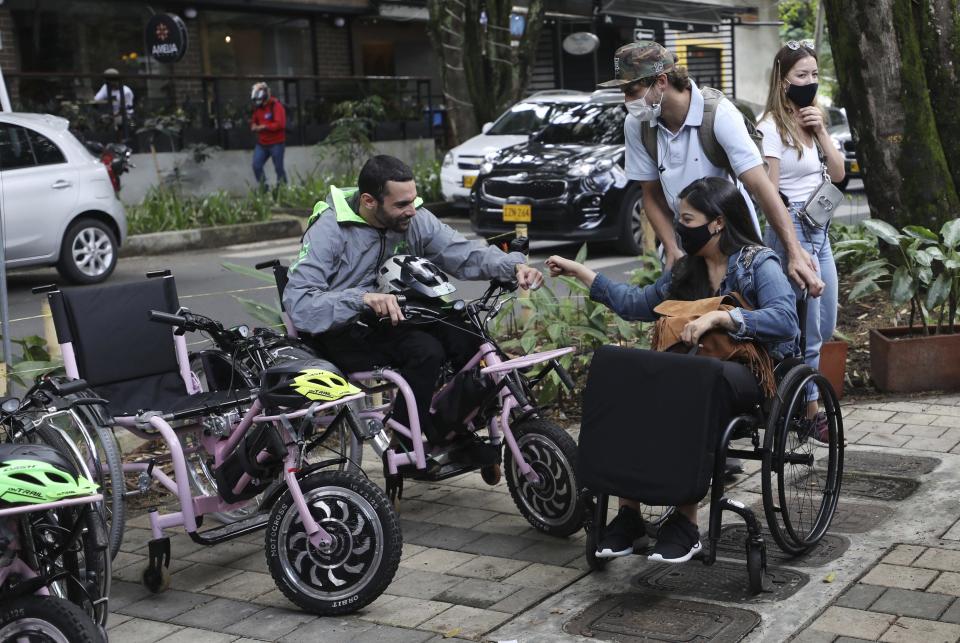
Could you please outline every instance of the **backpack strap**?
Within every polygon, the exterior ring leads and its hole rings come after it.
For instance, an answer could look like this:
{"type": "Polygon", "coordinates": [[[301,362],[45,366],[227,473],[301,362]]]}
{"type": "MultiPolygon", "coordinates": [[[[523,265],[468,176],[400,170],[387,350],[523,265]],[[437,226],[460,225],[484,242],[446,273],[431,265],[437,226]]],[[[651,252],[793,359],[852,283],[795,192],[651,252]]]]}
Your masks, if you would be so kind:
{"type": "Polygon", "coordinates": [[[655,125],[645,121],[640,123],[641,131],[641,141],[645,150],[653,161],[659,172],[660,163],[658,151],[657,130],[655,125]]]}
{"type": "Polygon", "coordinates": [[[701,146],[707,159],[715,166],[726,170],[735,183],[737,178],[733,170],[726,152],[716,139],[714,127],[717,110],[720,103],[725,97],[721,91],[713,88],[704,86],[699,88],[704,101],[704,110],[702,122],[698,132],[701,146]]]}

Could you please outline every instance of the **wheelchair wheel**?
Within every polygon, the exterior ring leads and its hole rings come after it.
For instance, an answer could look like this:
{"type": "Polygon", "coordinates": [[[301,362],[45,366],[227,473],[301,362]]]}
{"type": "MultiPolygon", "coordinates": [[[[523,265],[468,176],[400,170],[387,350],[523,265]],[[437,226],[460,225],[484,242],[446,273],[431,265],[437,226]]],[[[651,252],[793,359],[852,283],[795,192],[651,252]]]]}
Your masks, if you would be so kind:
{"type": "Polygon", "coordinates": [[[790,370],[779,385],[765,428],[762,482],[764,512],[772,536],[782,550],[793,555],[802,554],[815,545],[827,531],[835,513],[840,493],[843,463],[843,429],[839,404],[830,383],[817,371],[806,365],[799,365],[790,370]],[[815,422],[807,418],[807,402],[813,399],[813,388],[818,392],[821,412],[825,414],[828,431],[826,436],[814,436],[815,422]],[[818,437],[827,437],[826,442],[821,442],[818,437]]]}
{"type": "Polygon", "coordinates": [[[0,612],[0,642],[17,641],[40,641],[54,643],[100,643],[105,640],[98,628],[80,608],[67,601],[53,597],[25,596],[4,604],[0,612]]]}
{"type": "Polygon", "coordinates": [[[266,533],[266,554],[268,567],[278,587],[288,599],[306,611],[322,616],[352,613],[376,599],[392,581],[400,560],[402,544],[399,522],[384,492],[365,477],[341,471],[326,470],[300,479],[300,486],[311,515],[335,539],[329,548],[316,548],[311,545],[290,493],[286,491],[273,507],[266,533]]]}
{"type": "Polygon", "coordinates": [[[538,530],[556,536],[568,536],[581,528],[584,521],[584,507],[576,477],[577,445],[567,432],[552,422],[539,419],[530,419],[514,428],[514,436],[520,451],[527,462],[539,476],[540,484],[533,484],[522,475],[510,449],[505,449],[505,467],[508,487],[515,503],[523,516],[538,530]]]}
{"type": "Polygon", "coordinates": [[[110,554],[103,519],[93,504],[64,507],[28,514],[21,520],[23,559],[42,576],[61,576],[49,585],[51,595],[68,600],[82,608],[97,624],[104,625],[107,617],[107,605],[104,599],[109,595],[111,578],[110,554]]]}
{"type": "Polygon", "coordinates": [[[656,539],[660,527],[676,509],[672,506],[655,506],[640,504],[640,514],[644,521],[647,533],[652,538],[656,539]]]}
{"type": "Polygon", "coordinates": [[[78,426],[73,422],[65,423],[62,428],[63,434],[55,425],[41,424],[36,427],[36,434],[41,441],[74,460],[81,460],[105,499],[97,506],[103,518],[108,539],[111,559],[116,557],[123,539],[126,510],[125,495],[126,489],[119,446],[112,429],[101,424],[87,406],[77,406],[76,413],[83,426],[78,426]]]}

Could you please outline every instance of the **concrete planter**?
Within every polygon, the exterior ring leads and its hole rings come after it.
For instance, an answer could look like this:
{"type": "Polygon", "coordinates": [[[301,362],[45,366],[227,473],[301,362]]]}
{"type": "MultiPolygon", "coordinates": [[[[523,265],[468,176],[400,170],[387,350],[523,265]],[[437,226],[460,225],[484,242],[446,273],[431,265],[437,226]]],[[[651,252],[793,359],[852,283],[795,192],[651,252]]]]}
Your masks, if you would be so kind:
{"type": "Polygon", "coordinates": [[[913,392],[929,390],[960,390],[960,333],[924,336],[922,329],[903,327],[875,329],[870,330],[871,370],[872,377],[879,390],[887,392],[913,392]]]}
{"type": "Polygon", "coordinates": [[[839,398],[843,398],[848,347],[847,343],[842,341],[829,341],[822,344],[820,356],[819,370],[830,383],[839,398]]]}
{"type": "Polygon", "coordinates": [[[181,251],[221,247],[229,245],[293,237],[299,237],[302,233],[302,217],[277,216],[271,221],[211,227],[177,231],[151,233],[129,236],[119,253],[122,257],[173,253],[181,251]]]}

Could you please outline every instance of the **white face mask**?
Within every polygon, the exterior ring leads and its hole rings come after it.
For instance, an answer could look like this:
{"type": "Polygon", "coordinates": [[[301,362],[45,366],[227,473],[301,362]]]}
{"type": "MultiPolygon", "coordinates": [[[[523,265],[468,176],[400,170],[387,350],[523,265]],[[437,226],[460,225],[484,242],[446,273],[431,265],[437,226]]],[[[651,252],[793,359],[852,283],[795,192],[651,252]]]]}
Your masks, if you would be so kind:
{"type": "Polygon", "coordinates": [[[662,98],[656,103],[652,105],[648,105],[646,101],[646,97],[654,87],[652,85],[642,97],[625,103],[625,106],[628,112],[642,122],[644,121],[653,123],[660,117],[662,109],[662,98]]]}

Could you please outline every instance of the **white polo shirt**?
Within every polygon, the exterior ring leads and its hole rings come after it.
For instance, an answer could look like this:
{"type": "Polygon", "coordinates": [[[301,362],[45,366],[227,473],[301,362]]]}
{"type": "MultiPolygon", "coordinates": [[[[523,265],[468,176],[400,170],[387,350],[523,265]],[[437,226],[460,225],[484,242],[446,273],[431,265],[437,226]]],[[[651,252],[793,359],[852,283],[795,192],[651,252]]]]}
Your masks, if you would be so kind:
{"type": "MultiPolygon", "coordinates": [[[[624,121],[625,146],[625,173],[628,179],[642,181],[660,180],[667,203],[677,218],[679,207],[678,195],[684,188],[697,179],[714,176],[731,179],[727,171],[712,164],[703,152],[698,131],[704,116],[704,100],[696,84],[691,80],[691,100],[687,117],[679,131],[675,135],[658,118],[657,131],[659,170],[656,159],[651,159],[641,140],[641,122],[635,117],[629,114],[624,121]]],[[[728,99],[723,99],[717,107],[714,123],[714,133],[719,144],[724,149],[737,176],[750,169],[762,165],[763,160],[757,147],[749,135],[741,113],[728,99]]],[[[761,233],[756,213],[749,195],[741,182],[736,182],[746,201],[758,233],[761,233]]]]}

